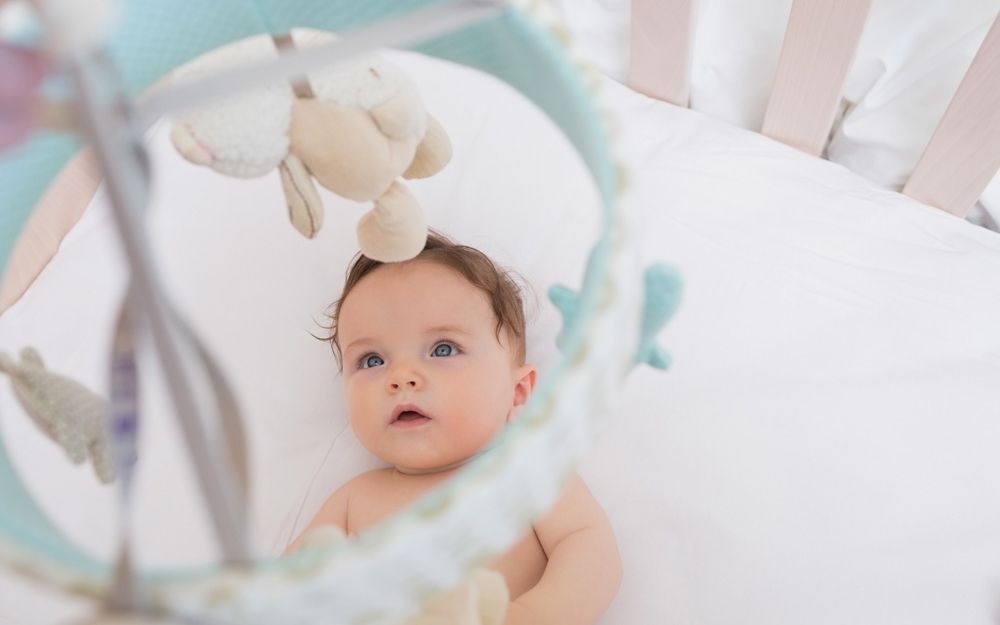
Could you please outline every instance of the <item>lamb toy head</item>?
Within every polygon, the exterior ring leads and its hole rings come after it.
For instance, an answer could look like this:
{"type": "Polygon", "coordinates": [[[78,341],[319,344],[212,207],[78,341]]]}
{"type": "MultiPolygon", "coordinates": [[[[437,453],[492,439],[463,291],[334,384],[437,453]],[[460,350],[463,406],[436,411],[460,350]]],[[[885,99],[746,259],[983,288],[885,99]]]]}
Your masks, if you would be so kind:
{"type": "MultiPolygon", "coordinates": [[[[322,225],[323,207],[314,182],[343,197],[375,205],[358,223],[358,243],[365,256],[385,262],[407,261],[422,250],[428,229],[420,205],[399,178],[423,178],[440,171],[451,158],[451,145],[445,130],[426,111],[416,87],[400,69],[374,54],[309,75],[307,92],[294,91],[290,83],[272,83],[215,103],[176,120],[170,136],[174,145],[187,160],[226,175],[241,177],[263,176],[278,167],[292,225],[307,238],[315,237],[322,225]]],[[[249,60],[275,57],[279,52],[270,37],[257,37],[221,48],[175,72],[178,79],[204,76],[249,60]]],[[[296,33],[295,43],[303,48],[333,42],[334,36],[310,30],[307,34],[296,33]]]]}

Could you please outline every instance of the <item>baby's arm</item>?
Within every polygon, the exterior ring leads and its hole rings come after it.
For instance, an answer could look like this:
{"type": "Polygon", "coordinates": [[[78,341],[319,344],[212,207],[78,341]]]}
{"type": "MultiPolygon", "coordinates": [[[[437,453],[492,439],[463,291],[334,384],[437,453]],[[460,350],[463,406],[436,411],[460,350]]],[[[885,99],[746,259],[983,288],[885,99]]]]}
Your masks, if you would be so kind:
{"type": "Polygon", "coordinates": [[[612,528],[603,510],[579,477],[573,477],[552,510],[534,525],[535,531],[549,561],[541,579],[536,586],[516,599],[510,606],[504,625],[592,625],[608,607],[618,590],[622,574],[621,562],[612,528]]]}
{"type": "Polygon", "coordinates": [[[335,525],[346,532],[348,531],[347,518],[349,495],[354,479],[330,495],[317,513],[300,535],[285,548],[285,554],[295,551],[304,537],[312,530],[318,527],[328,525],[335,525]]]}

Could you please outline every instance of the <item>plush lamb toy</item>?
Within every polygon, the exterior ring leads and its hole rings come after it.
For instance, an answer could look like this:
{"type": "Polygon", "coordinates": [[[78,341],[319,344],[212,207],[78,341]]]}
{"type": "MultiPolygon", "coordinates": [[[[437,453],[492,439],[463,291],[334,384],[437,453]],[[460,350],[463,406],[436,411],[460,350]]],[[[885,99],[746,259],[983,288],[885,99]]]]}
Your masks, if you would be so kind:
{"type": "Polygon", "coordinates": [[[21,351],[21,362],[17,363],[0,351],[0,370],[10,377],[15,394],[28,414],[41,430],[64,449],[73,463],[80,464],[90,458],[98,478],[105,483],[113,481],[116,475],[106,433],[106,420],[110,412],[109,402],[73,380],[45,369],[41,356],[33,348],[27,347],[21,351]]]}
{"type": "MultiPolygon", "coordinates": [[[[313,179],[334,193],[353,200],[374,202],[374,208],[358,222],[358,241],[364,255],[386,262],[407,260],[420,252],[425,244],[427,228],[421,207],[398,178],[423,178],[440,171],[451,158],[451,144],[443,128],[425,110],[415,85],[397,68],[374,54],[310,75],[305,86],[294,91],[288,82],[273,83],[220,101],[176,120],[170,137],[178,151],[192,163],[206,165],[223,174],[240,177],[261,176],[278,167],[293,227],[310,239],[316,235],[322,224],[323,208],[313,179]]],[[[176,72],[177,79],[205,76],[246,62],[275,56],[279,53],[272,38],[264,36],[241,41],[212,52],[176,72]]],[[[303,48],[335,41],[330,34],[312,31],[296,33],[295,43],[303,48]]]]}

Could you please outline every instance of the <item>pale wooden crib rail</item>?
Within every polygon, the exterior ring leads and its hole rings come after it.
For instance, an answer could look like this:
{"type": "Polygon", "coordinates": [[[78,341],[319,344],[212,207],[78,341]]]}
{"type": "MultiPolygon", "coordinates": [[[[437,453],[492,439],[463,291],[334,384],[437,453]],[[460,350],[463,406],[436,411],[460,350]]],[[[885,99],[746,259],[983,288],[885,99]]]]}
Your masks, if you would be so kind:
{"type": "Polygon", "coordinates": [[[631,58],[628,79],[629,85],[637,91],[658,99],[686,107],[689,99],[689,67],[693,21],[693,7],[695,0],[633,0],[631,6],[631,58]]]}
{"type": "MultiPolygon", "coordinates": [[[[872,0],[794,0],[761,133],[813,155],[821,155],[828,139],[845,81],[859,43],[872,0]]],[[[903,192],[923,202],[963,217],[1000,167],[1000,16],[986,38],[903,192]]],[[[682,106],[687,106],[690,92],[690,53],[696,0],[632,0],[632,41],[629,85],[637,91],[682,106]]]]}
{"type": "Polygon", "coordinates": [[[796,0],[793,5],[786,30],[774,83],[764,119],[761,133],[813,155],[820,155],[825,147],[841,96],[843,86],[852,63],[871,4],[871,0],[796,0]]]}
{"type": "Polygon", "coordinates": [[[1000,167],[1000,16],[993,24],[922,156],[902,192],[927,204],[938,207],[962,217],[977,200],[1000,167]]]}

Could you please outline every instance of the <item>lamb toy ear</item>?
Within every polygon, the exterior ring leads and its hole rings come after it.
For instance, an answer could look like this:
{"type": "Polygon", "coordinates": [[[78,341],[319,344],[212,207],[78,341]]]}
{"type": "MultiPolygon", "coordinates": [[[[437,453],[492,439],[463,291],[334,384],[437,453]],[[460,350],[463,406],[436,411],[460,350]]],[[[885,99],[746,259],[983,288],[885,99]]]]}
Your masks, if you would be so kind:
{"type": "Polygon", "coordinates": [[[427,113],[427,127],[424,137],[417,146],[413,160],[407,170],[403,173],[403,177],[408,179],[425,178],[435,174],[445,167],[452,157],[452,145],[448,136],[442,125],[431,115],[427,113]]]}

